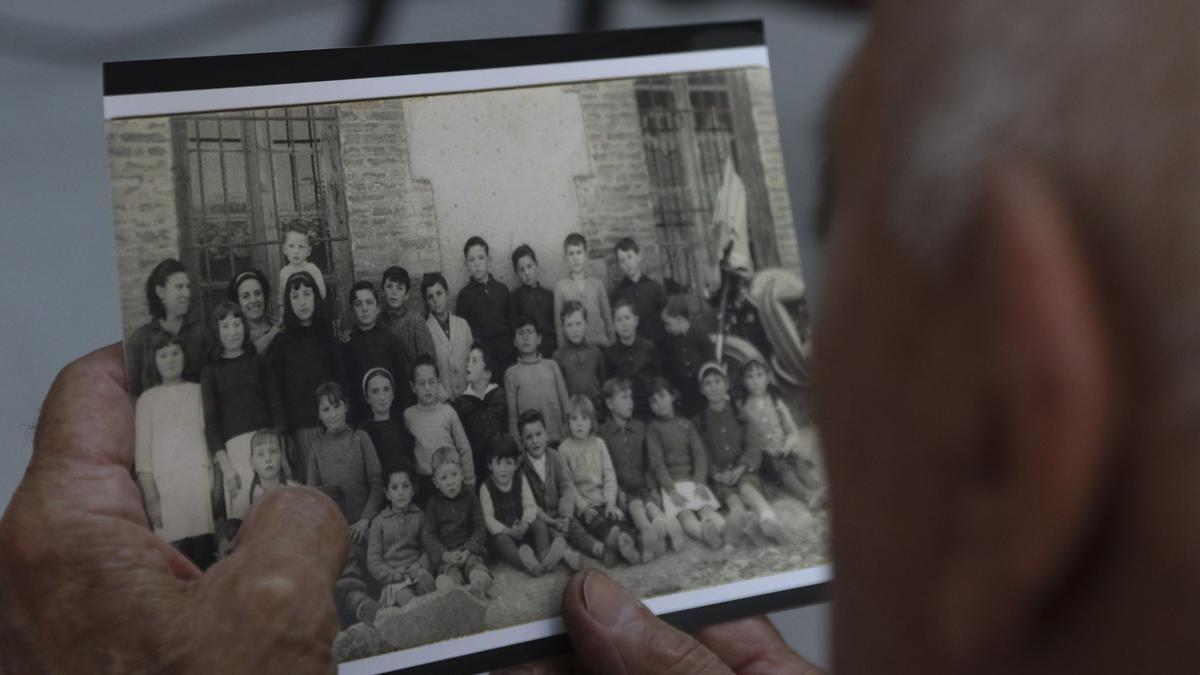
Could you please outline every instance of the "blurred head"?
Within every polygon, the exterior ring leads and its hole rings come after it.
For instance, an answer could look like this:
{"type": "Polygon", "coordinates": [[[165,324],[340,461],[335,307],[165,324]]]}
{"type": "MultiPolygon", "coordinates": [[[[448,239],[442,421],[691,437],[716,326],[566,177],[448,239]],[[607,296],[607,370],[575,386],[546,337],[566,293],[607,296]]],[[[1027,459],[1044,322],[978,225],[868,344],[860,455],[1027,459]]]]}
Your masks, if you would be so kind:
{"type": "Polygon", "coordinates": [[[230,355],[253,350],[253,345],[249,337],[249,332],[242,309],[237,303],[227,300],[222,300],[212,311],[210,322],[212,335],[217,338],[216,356],[230,355]]]}
{"type": "Polygon", "coordinates": [[[603,386],[606,406],[612,414],[626,420],[632,417],[634,409],[633,388],[631,380],[621,377],[615,377],[607,379],[603,386]]]}
{"type": "Polygon", "coordinates": [[[570,397],[564,410],[564,415],[571,437],[580,440],[586,439],[594,434],[596,426],[596,418],[594,405],[587,396],[575,395],[570,397]]]}
{"type": "Polygon", "coordinates": [[[283,460],[283,446],[281,438],[273,429],[262,429],[255,432],[251,439],[251,447],[250,464],[256,476],[262,481],[279,481],[285,478],[285,464],[283,460]]]}
{"type": "Polygon", "coordinates": [[[413,478],[414,472],[410,467],[400,466],[389,470],[386,476],[386,497],[391,507],[398,510],[406,509],[412,502],[416,492],[415,484],[413,478]]]}
{"type": "Polygon", "coordinates": [[[431,461],[433,472],[433,481],[436,488],[445,496],[450,499],[456,498],[461,490],[463,483],[463,476],[461,463],[458,451],[451,447],[441,447],[434,452],[431,461]]]}
{"type": "Polygon", "coordinates": [[[640,247],[634,239],[626,237],[618,241],[616,245],[616,254],[618,265],[624,275],[628,277],[635,277],[641,274],[641,258],[640,247]]]}
{"type": "Polygon", "coordinates": [[[297,224],[288,228],[284,235],[283,248],[284,254],[289,263],[293,265],[300,265],[307,261],[311,251],[309,232],[297,224]]]}
{"type": "Polygon", "coordinates": [[[446,316],[449,312],[448,285],[443,275],[438,272],[431,272],[423,275],[421,285],[422,296],[426,303],[427,313],[431,314],[440,319],[446,316]]]}
{"type": "Polygon", "coordinates": [[[185,267],[176,259],[168,258],[155,265],[146,281],[145,292],[147,303],[152,317],[159,319],[181,318],[186,316],[190,307],[190,281],[185,267]]]}
{"type": "Polygon", "coordinates": [[[305,326],[315,326],[322,327],[327,324],[325,306],[314,278],[308,272],[296,272],[288,277],[284,289],[284,314],[285,330],[295,330],[305,326]]]}
{"type": "Polygon", "coordinates": [[[405,302],[412,282],[408,273],[403,267],[393,266],[386,269],[382,277],[381,286],[385,302],[390,309],[396,310],[401,308],[405,302]]]}
{"type": "Polygon", "coordinates": [[[231,281],[226,298],[239,304],[246,319],[253,324],[263,320],[267,316],[270,287],[266,277],[260,270],[252,269],[240,273],[231,281]]]}
{"type": "Polygon", "coordinates": [[[319,418],[327,431],[337,431],[345,427],[346,421],[346,399],[341,385],[336,382],[326,382],[319,386],[316,391],[319,418]]]}
{"type": "Polygon", "coordinates": [[[719,411],[728,400],[729,396],[728,380],[724,368],[716,363],[708,363],[701,366],[699,373],[699,377],[701,392],[711,407],[719,411]]]}
{"type": "Polygon", "coordinates": [[[666,379],[659,377],[655,377],[651,384],[649,392],[649,405],[652,413],[659,419],[668,419],[674,416],[674,402],[678,397],[678,393],[666,379]]]}
{"type": "Polygon", "coordinates": [[[364,376],[362,385],[364,397],[377,420],[390,417],[390,411],[395,395],[395,379],[387,369],[380,367],[376,367],[368,371],[364,376]]]}
{"type": "Polygon", "coordinates": [[[670,335],[681,336],[686,334],[690,326],[690,320],[691,312],[685,296],[672,296],[667,302],[662,312],[662,318],[665,329],[670,335]]]}
{"type": "Polygon", "coordinates": [[[636,339],[639,320],[636,309],[629,299],[623,297],[616,302],[613,308],[613,319],[614,331],[619,339],[624,342],[630,342],[636,339]]]}
{"type": "Polygon", "coordinates": [[[572,233],[567,236],[564,241],[564,254],[569,272],[577,274],[583,273],[586,269],[588,258],[588,248],[586,239],[580,233],[572,233]]]}
{"type": "Polygon", "coordinates": [[[564,334],[568,342],[578,345],[584,341],[586,335],[587,315],[586,309],[579,300],[569,300],[564,303],[560,313],[564,334]]]}
{"type": "Polygon", "coordinates": [[[479,388],[486,387],[492,380],[495,367],[492,359],[480,343],[476,342],[472,344],[468,352],[465,367],[465,371],[467,382],[479,388]]]}
{"type": "Polygon", "coordinates": [[[349,301],[354,314],[356,323],[359,328],[366,330],[373,328],[376,323],[380,309],[374,286],[370,281],[360,280],[353,285],[349,294],[349,301]]]}
{"type": "Polygon", "coordinates": [[[830,118],[828,271],[814,338],[813,392],[830,481],[833,553],[838,579],[833,655],[840,673],[1191,672],[1191,625],[1200,615],[1200,541],[1193,534],[1200,510],[1191,476],[1200,475],[1197,429],[1200,311],[1200,231],[1197,227],[1200,140],[1192,128],[1199,117],[1200,4],[1175,0],[1152,3],[1100,0],[1081,5],[1063,0],[917,0],[876,3],[870,33],[837,90],[830,118]]]}
{"type": "Polygon", "coordinates": [[[436,403],[438,399],[438,389],[440,382],[437,365],[432,355],[422,353],[415,359],[412,371],[412,388],[420,403],[427,406],[436,403]]]}
{"type": "Polygon", "coordinates": [[[488,265],[490,258],[490,250],[485,240],[477,236],[473,236],[467,240],[464,246],[464,260],[470,277],[479,282],[485,282],[488,277],[488,265]]]}
{"type": "Polygon", "coordinates": [[[520,460],[520,451],[515,440],[506,433],[498,433],[493,437],[492,448],[489,460],[489,466],[493,477],[502,485],[507,485],[512,479],[520,460]]]}
{"type": "Polygon", "coordinates": [[[513,268],[519,279],[524,286],[533,287],[538,286],[537,269],[538,265],[536,255],[532,248],[526,244],[522,244],[513,251],[511,256],[513,268]]]}
{"type": "Polygon", "coordinates": [[[526,357],[538,354],[542,339],[538,326],[531,316],[523,314],[515,317],[513,325],[514,335],[514,346],[519,354],[526,357]]]}
{"type": "Polygon", "coordinates": [[[182,341],[178,335],[160,330],[154,333],[150,345],[151,351],[154,356],[154,368],[151,380],[157,383],[175,383],[181,380],[186,364],[185,352],[182,341]]]}
{"type": "Polygon", "coordinates": [[[548,441],[545,421],[541,412],[535,409],[530,409],[521,413],[518,419],[518,429],[525,452],[534,459],[539,459],[545,454],[548,441]]]}

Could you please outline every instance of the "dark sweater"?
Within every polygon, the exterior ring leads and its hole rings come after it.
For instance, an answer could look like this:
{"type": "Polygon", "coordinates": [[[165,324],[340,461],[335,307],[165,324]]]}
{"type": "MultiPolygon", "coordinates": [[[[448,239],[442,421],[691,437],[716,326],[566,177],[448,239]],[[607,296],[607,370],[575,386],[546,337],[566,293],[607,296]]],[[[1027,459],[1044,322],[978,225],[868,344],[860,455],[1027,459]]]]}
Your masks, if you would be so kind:
{"type": "Polygon", "coordinates": [[[708,464],[706,451],[695,427],[690,421],[676,416],[668,420],[655,419],[647,425],[647,448],[648,462],[655,478],[660,485],[666,487],[680,481],[693,481],[698,485],[706,485],[708,476],[708,464]]]}
{"type": "Polygon", "coordinates": [[[715,359],[715,348],[709,336],[691,325],[683,336],[667,336],[664,342],[665,346],[661,353],[664,373],[670,382],[680,391],[682,399],[678,407],[680,412],[687,416],[697,415],[706,407],[707,403],[702,394],[697,376],[702,365],[715,359]]]}
{"type": "Polygon", "coordinates": [[[648,339],[637,337],[632,345],[624,345],[619,339],[604,350],[604,358],[608,377],[621,377],[631,379],[633,387],[633,396],[636,416],[644,419],[649,417],[649,390],[652,380],[661,374],[657,352],[653,344],[648,339]]]}
{"type": "Polygon", "coordinates": [[[542,339],[540,350],[541,354],[548,357],[554,355],[558,347],[558,343],[556,331],[557,322],[554,313],[554,296],[553,292],[540,286],[530,287],[523,284],[511,293],[512,308],[514,316],[523,315],[531,317],[536,324],[542,339]]]}
{"type": "Polygon", "coordinates": [[[696,419],[696,424],[707,451],[711,467],[714,471],[725,471],[739,464],[744,465],[749,472],[755,472],[759,469],[762,459],[761,449],[757,447],[749,447],[745,442],[745,428],[732,403],[728,403],[719,413],[707,407],[696,419]]]}
{"type": "Polygon", "coordinates": [[[395,381],[392,414],[397,416],[416,401],[411,386],[411,361],[402,341],[383,322],[378,322],[370,329],[365,331],[356,326],[351,330],[349,342],[342,345],[342,353],[349,389],[348,394],[352,402],[353,419],[360,421],[370,419],[372,415],[363,393],[363,377],[371,368],[382,367],[389,371],[395,381]]]}
{"type": "Polygon", "coordinates": [[[527,453],[523,453],[520,470],[525,479],[529,481],[535,500],[540,508],[551,518],[570,516],[574,513],[576,496],[574,482],[565,458],[553,448],[547,448],[545,456],[545,480],[539,477],[533,465],[533,461],[527,453]]]}
{"type": "Polygon", "coordinates": [[[204,412],[205,434],[209,450],[214,452],[223,448],[228,440],[245,433],[271,427],[282,432],[286,424],[281,396],[274,373],[259,354],[245,352],[234,359],[220,358],[205,369],[200,381],[204,412]]]}
{"type": "Polygon", "coordinates": [[[631,419],[623,426],[619,426],[611,417],[599,427],[599,435],[607,447],[612,461],[619,488],[623,491],[635,496],[652,491],[656,482],[650,473],[648,464],[645,443],[646,439],[645,424],[635,419],[631,419]]]}
{"type": "Polygon", "coordinates": [[[406,465],[415,469],[416,464],[413,437],[404,427],[399,418],[392,416],[388,420],[378,421],[371,419],[360,425],[362,430],[367,432],[373,444],[382,469],[386,471],[400,465],[406,465]]]}
{"type": "Polygon", "coordinates": [[[605,362],[603,354],[599,348],[586,342],[577,344],[564,340],[563,344],[553,355],[553,360],[559,364],[569,395],[579,395],[587,397],[597,406],[602,402],[602,387],[605,376],[605,362]]]}
{"type": "MultiPolygon", "coordinates": [[[[472,335],[498,364],[497,368],[509,365],[515,361],[511,320],[512,315],[509,291],[507,287],[489,275],[487,283],[481,283],[472,279],[458,293],[454,313],[466,320],[471,329],[472,335]]],[[[451,392],[453,396],[460,392],[451,392]]]]}
{"type": "MultiPolygon", "coordinates": [[[[164,330],[158,319],[153,319],[134,331],[125,342],[127,381],[130,395],[134,399],[157,382],[156,363],[150,348],[154,334],[164,330]]],[[[199,382],[202,372],[209,362],[211,353],[209,332],[203,324],[184,321],[178,334],[184,348],[185,361],[183,378],[188,381],[199,382]]]]}
{"type": "Polygon", "coordinates": [[[614,289],[611,296],[611,303],[614,308],[618,300],[624,298],[632,302],[638,314],[638,334],[648,339],[657,347],[661,345],[666,335],[661,313],[666,306],[667,298],[663,285],[642,273],[636,282],[631,281],[628,276],[623,276],[614,289]]]}
{"type": "Polygon", "coordinates": [[[343,426],[339,431],[323,433],[313,441],[306,474],[308,484],[325,492],[338,504],[348,523],[352,524],[361,519],[369,520],[379,513],[384,504],[384,490],[377,455],[368,435],[362,431],[343,426]]]}
{"type": "Polygon", "coordinates": [[[498,434],[507,433],[507,401],[503,388],[496,386],[488,391],[482,399],[473,393],[464,393],[454,400],[452,404],[459,417],[472,449],[473,461],[476,478],[488,475],[487,464],[490,456],[494,437],[498,434]]]}
{"type": "Polygon", "coordinates": [[[440,572],[444,564],[442,558],[445,552],[464,548],[470,553],[481,557],[485,555],[486,530],[481,505],[475,492],[465,485],[454,499],[449,499],[439,491],[435,491],[426,506],[424,523],[422,531],[422,544],[436,572],[440,572]]]}
{"type": "Polygon", "coordinates": [[[280,386],[288,431],[294,432],[301,429],[321,426],[315,390],[324,382],[333,381],[346,386],[342,362],[339,351],[334,343],[327,342],[314,327],[298,327],[289,329],[275,338],[268,353],[268,360],[280,386]]]}

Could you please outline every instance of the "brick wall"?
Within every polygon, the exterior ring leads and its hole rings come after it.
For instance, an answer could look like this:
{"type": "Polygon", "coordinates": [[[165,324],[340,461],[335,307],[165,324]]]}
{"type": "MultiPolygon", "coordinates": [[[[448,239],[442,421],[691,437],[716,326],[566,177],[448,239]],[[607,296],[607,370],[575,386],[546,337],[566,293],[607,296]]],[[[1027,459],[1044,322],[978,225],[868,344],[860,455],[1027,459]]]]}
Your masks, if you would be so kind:
{"type": "Polygon", "coordinates": [[[106,130],[109,152],[109,173],[114,214],[118,277],[124,336],[128,335],[151,318],[144,296],[144,284],[152,268],[163,258],[180,256],[179,220],[175,202],[174,156],[169,119],[162,117],[110,121],[106,130]]]}
{"type": "Polygon", "coordinates": [[[400,265],[406,268],[416,281],[423,272],[437,269],[439,265],[437,226],[432,186],[426,181],[414,179],[410,168],[403,103],[396,99],[347,103],[338,107],[339,140],[355,278],[370,280],[378,284],[383,271],[391,265],[400,265]]]}
{"type": "Polygon", "coordinates": [[[793,215],[789,195],[770,72],[765,67],[746,70],[753,111],[753,117],[758,133],[758,140],[766,184],[780,252],[781,266],[800,273],[800,257],[793,215]]]}

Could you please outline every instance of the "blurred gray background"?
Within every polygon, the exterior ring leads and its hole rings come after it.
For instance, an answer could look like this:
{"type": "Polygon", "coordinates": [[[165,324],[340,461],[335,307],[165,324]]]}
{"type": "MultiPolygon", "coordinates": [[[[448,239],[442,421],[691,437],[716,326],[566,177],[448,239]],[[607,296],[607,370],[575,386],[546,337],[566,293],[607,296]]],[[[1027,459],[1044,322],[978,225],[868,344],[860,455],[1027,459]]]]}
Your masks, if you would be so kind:
{"type": "MultiPolygon", "coordinates": [[[[7,504],[29,458],[37,410],[56,372],[67,361],[121,337],[103,117],[100,62],[114,60],[336,47],[366,41],[385,43],[470,39],[559,32],[589,27],[619,28],[755,18],[765,19],[782,137],[806,280],[818,292],[823,259],[813,230],[823,108],[833,83],[863,33],[863,17],[796,1],[570,0],[392,0],[368,32],[363,18],[382,4],[356,0],[176,0],[168,4],[147,0],[107,0],[103,3],[82,3],[77,0],[9,0],[0,11],[0,78],[6,93],[0,111],[3,157],[0,163],[0,260],[0,317],[0,509],[7,504]]],[[[828,605],[818,605],[772,615],[791,645],[818,664],[828,666],[828,605]]]]}

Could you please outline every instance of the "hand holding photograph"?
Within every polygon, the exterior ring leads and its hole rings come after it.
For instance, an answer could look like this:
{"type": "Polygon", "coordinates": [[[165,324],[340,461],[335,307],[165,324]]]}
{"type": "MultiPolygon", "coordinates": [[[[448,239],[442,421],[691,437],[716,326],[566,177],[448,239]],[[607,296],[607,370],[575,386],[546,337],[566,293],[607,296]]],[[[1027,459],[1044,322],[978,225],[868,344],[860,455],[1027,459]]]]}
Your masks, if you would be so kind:
{"type": "Polygon", "coordinates": [[[310,485],[329,495],[344,513],[352,547],[334,598],[343,624],[334,646],[343,673],[472,672],[567,650],[558,611],[561,590],[573,569],[601,568],[678,626],[690,627],[819,600],[830,577],[825,481],[809,410],[809,320],[761,23],[748,22],[576,35],[105,64],[105,105],[128,381],[136,412],[136,474],[153,528],[203,569],[235,551],[237,526],[259,497],[284,485],[310,485]]]}

